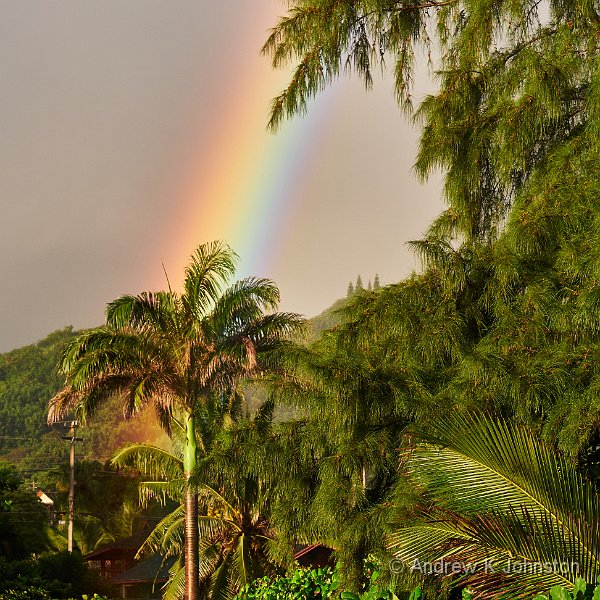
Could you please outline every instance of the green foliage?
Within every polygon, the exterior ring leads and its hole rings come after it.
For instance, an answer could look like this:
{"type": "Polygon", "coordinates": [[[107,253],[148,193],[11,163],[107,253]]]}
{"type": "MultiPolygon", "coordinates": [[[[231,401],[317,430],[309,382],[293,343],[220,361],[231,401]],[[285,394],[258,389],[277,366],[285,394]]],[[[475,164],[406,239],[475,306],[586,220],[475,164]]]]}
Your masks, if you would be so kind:
{"type": "Polygon", "coordinates": [[[0,556],[0,597],[18,600],[62,600],[105,591],[105,585],[100,581],[95,573],[89,570],[79,553],[70,554],[66,552],[41,556],[35,559],[16,561],[8,561],[0,556]]]}
{"type": "Polygon", "coordinates": [[[53,600],[45,589],[41,587],[29,586],[20,586],[18,590],[13,588],[7,589],[2,593],[5,600],[53,600]]]}
{"type": "MultiPolygon", "coordinates": [[[[356,593],[360,590],[359,564],[369,552],[381,552],[381,536],[391,515],[406,526],[416,517],[410,510],[411,488],[395,461],[409,422],[423,426],[466,408],[482,408],[538,430],[550,444],[559,446],[590,473],[597,461],[598,431],[599,332],[597,324],[598,260],[599,221],[596,197],[600,192],[598,178],[592,174],[596,156],[563,151],[552,154],[551,175],[532,182],[527,197],[517,199],[502,234],[493,242],[456,243],[447,238],[430,237],[413,245],[424,261],[424,272],[370,294],[356,296],[345,312],[344,321],[305,352],[294,356],[287,398],[285,384],[278,389],[279,398],[295,403],[300,420],[295,425],[294,468],[302,480],[289,484],[289,498],[283,498],[274,517],[291,537],[324,542],[336,549],[344,586],[356,593]],[[577,174],[586,173],[586,185],[577,187],[577,174]]],[[[516,529],[510,522],[525,520],[518,506],[502,531],[516,529]]],[[[563,500],[562,514],[569,514],[569,503],[563,500]]]]}
{"type": "Polygon", "coordinates": [[[316,569],[298,568],[290,575],[273,578],[264,577],[245,585],[235,596],[235,600],[311,600],[321,598],[329,598],[334,596],[339,584],[336,571],[330,567],[316,569]]]}
{"type": "Polygon", "coordinates": [[[22,484],[22,480],[18,473],[15,465],[11,463],[0,461],[0,492],[8,492],[15,491],[22,484]]]}
{"type": "Polygon", "coordinates": [[[551,588],[549,595],[539,594],[534,597],[533,600],[598,600],[600,597],[600,582],[596,586],[587,584],[583,578],[577,578],[573,589],[567,589],[563,586],[558,585],[551,588]]]}
{"type": "Polygon", "coordinates": [[[324,334],[310,346],[288,356],[287,380],[278,382],[274,389],[274,397],[278,402],[290,404],[296,408],[298,419],[281,427],[272,454],[294,458],[283,462],[271,515],[273,523],[284,538],[301,543],[320,543],[335,549],[342,587],[357,593],[365,584],[363,561],[370,553],[381,553],[383,533],[392,513],[405,503],[408,490],[402,491],[398,485],[397,450],[402,432],[412,420],[417,407],[405,374],[392,367],[386,347],[375,341],[358,336],[360,308],[376,295],[364,292],[354,297],[343,314],[345,322],[324,334]]]}
{"type": "MultiPolygon", "coordinates": [[[[422,589],[420,587],[416,587],[410,592],[408,600],[421,600],[424,596],[422,589]]],[[[472,597],[468,594],[463,593],[462,596],[463,600],[472,600],[472,597]]]]}
{"type": "Polygon", "coordinates": [[[23,485],[15,466],[4,462],[0,462],[0,556],[15,560],[25,558],[48,549],[53,545],[49,533],[49,514],[47,508],[40,503],[35,493],[23,485]]]}
{"type": "MultiPolygon", "coordinates": [[[[600,411],[596,393],[599,376],[597,356],[600,339],[595,316],[598,274],[597,247],[589,242],[599,236],[597,206],[593,198],[600,192],[597,180],[580,193],[573,195],[577,172],[590,171],[595,159],[583,156],[563,156],[551,185],[534,205],[517,204],[505,230],[495,244],[465,244],[456,248],[449,240],[431,238],[412,244],[424,262],[425,270],[404,281],[354,299],[352,334],[362,352],[368,352],[368,362],[400,376],[396,392],[425,414],[443,414],[449,406],[482,406],[527,423],[568,453],[590,466],[596,459],[589,451],[598,445],[596,424],[600,411]]],[[[347,326],[329,334],[342,348],[349,338],[347,326]]]]}
{"type": "Polygon", "coordinates": [[[441,419],[431,426],[429,434],[419,436],[423,441],[407,451],[404,467],[414,482],[424,489],[425,507],[415,516],[420,522],[402,526],[387,538],[395,556],[413,570],[428,574],[427,565],[438,565],[445,574],[457,573],[451,570],[458,565],[459,582],[480,596],[505,597],[534,593],[540,589],[561,585],[577,591],[581,586],[581,576],[593,581],[600,570],[600,503],[595,489],[562,457],[538,440],[524,428],[490,417],[457,414],[441,419]]]}
{"type": "MultiPolygon", "coordinates": [[[[352,592],[346,591],[341,592],[340,596],[342,600],[399,600],[392,585],[381,585],[379,581],[380,580],[381,570],[373,563],[367,562],[366,566],[369,574],[369,578],[364,590],[358,594],[352,592]]],[[[409,600],[418,600],[420,588],[416,588],[409,594],[409,600]]],[[[403,597],[407,594],[401,594],[403,597]]]]}
{"type": "Polygon", "coordinates": [[[37,445],[41,437],[49,431],[46,418],[48,398],[53,396],[60,388],[62,384],[61,378],[57,372],[57,366],[61,353],[74,335],[72,328],[66,328],[49,335],[39,343],[0,355],[0,455],[20,447],[31,449],[37,445]]]}
{"type": "Polygon", "coordinates": [[[420,600],[424,597],[421,588],[415,588],[409,593],[400,593],[398,597],[391,586],[383,586],[377,583],[380,573],[377,569],[373,570],[364,590],[358,594],[347,591],[340,591],[340,584],[337,568],[327,567],[316,568],[298,567],[289,575],[272,578],[264,577],[244,586],[233,600],[310,600],[322,598],[338,597],[342,600],[396,600],[400,597],[410,600],[420,600]]]}

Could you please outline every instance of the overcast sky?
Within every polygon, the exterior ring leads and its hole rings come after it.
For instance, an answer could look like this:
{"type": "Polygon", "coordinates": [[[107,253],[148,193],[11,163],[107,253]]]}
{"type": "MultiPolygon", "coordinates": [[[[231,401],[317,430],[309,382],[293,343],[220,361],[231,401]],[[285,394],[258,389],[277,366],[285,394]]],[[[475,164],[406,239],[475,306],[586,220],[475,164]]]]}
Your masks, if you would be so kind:
{"type": "Polygon", "coordinates": [[[365,283],[377,273],[385,284],[405,277],[416,265],[404,242],[419,238],[441,208],[438,180],[420,186],[411,173],[418,135],[395,106],[390,81],[382,81],[367,95],[358,81],[343,80],[312,103],[308,113],[274,135],[266,131],[269,101],[285,84],[287,73],[274,73],[258,50],[286,4],[277,0],[232,0],[227,3],[201,0],[0,0],[0,352],[31,343],[64,326],[87,327],[101,324],[106,303],[122,294],[165,288],[162,262],[175,286],[194,245],[222,237],[241,254],[240,275],[271,276],[282,290],[282,308],[313,316],[345,294],[348,282],[360,274],[365,283]]]}

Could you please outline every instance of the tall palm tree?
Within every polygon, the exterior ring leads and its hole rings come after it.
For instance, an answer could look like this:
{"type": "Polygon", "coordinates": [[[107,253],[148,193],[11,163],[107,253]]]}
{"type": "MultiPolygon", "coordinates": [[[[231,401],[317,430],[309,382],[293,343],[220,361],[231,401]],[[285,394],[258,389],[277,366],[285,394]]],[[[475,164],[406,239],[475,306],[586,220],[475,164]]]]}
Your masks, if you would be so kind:
{"type": "Polygon", "coordinates": [[[477,597],[530,597],[557,584],[573,589],[578,576],[593,583],[600,572],[600,501],[594,486],[583,478],[566,459],[536,438],[524,427],[483,415],[458,413],[439,420],[414,448],[409,449],[404,466],[411,479],[424,491],[425,502],[419,523],[400,527],[388,538],[389,547],[398,559],[417,572],[460,576],[460,582],[470,587],[477,597]]]}
{"type": "MultiPolygon", "coordinates": [[[[195,408],[214,393],[228,395],[239,380],[261,368],[260,358],[270,354],[302,329],[303,321],[298,314],[274,312],[279,300],[279,290],[271,280],[251,277],[241,280],[226,288],[227,283],[234,273],[237,255],[221,241],[198,246],[186,268],[182,294],[172,291],[123,296],[107,305],[105,326],[85,332],[76,338],[64,353],[61,368],[66,377],[66,385],[49,403],[49,421],[56,420],[71,411],[83,422],[92,416],[98,405],[115,394],[121,394],[125,416],[133,415],[149,402],[153,404],[161,425],[169,430],[171,417],[178,418],[186,435],[183,456],[184,477],[187,482],[196,464],[196,429],[195,408]]],[[[186,486],[185,499],[185,575],[187,600],[198,598],[198,503],[196,494],[186,486]]]]}
{"type": "MultiPolygon", "coordinates": [[[[203,432],[204,443],[209,449],[208,455],[199,452],[200,472],[196,473],[191,484],[197,490],[199,501],[200,560],[199,565],[201,587],[213,598],[226,600],[233,597],[242,586],[259,577],[276,574],[281,562],[274,558],[277,549],[273,543],[274,532],[267,521],[271,485],[266,477],[259,475],[243,457],[248,453],[265,455],[257,446],[263,447],[269,434],[272,420],[272,403],[266,402],[253,419],[229,424],[218,416],[215,420],[202,409],[200,416],[222,428],[213,446],[203,432]]],[[[134,444],[122,448],[113,455],[112,463],[121,467],[132,467],[142,472],[146,479],[140,483],[140,498],[143,504],[152,499],[162,501],[171,500],[179,504],[158,523],[138,552],[139,557],[149,553],[175,559],[164,593],[165,600],[174,600],[182,596],[184,584],[184,520],[183,433],[175,422],[173,430],[173,446],[171,452],[146,444],[134,444]]]]}

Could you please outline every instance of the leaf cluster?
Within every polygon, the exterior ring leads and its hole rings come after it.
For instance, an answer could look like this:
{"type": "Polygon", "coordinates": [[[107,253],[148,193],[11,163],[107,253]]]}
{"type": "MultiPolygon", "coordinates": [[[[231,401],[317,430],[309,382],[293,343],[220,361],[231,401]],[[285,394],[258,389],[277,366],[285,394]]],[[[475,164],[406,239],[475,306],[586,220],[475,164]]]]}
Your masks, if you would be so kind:
{"type": "Polygon", "coordinates": [[[306,600],[331,597],[335,594],[339,584],[336,571],[330,567],[317,568],[319,569],[297,568],[290,575],[271,578],[263,577],[245,585],[235,596],[233,600],[306,600]]]}
{"type": "Polygon", "coordinates": [[[395,556],[413,569],[425,572],[424,566],[435,564],[442,567],[441,574],[446,577],[454,576],[479,597],[530,597],[541,590],[562,585],[572,590],[582,579],[594,580],[600,570],[600,504],[596,490],[561,456],[541,442],[526,429],[504,421],[476,414],[464,415],[450,415],[433,424],[414,447],[407,449],[404,466],[413,482],[424,489],[424,501],[412,524],[401,525],[387,538],[395,556]]]}

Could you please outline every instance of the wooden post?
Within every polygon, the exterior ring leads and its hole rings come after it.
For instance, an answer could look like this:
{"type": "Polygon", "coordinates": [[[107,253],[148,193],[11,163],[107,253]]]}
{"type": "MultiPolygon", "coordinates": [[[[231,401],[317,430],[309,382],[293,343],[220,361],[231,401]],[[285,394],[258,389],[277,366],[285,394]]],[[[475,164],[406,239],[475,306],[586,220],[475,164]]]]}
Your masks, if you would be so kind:
{"type": "Polygon", "coordinates": [[[70,452],[69,465],[70,469],[69,482],[68,511],[68,550],[71,554],[73,550],[73,532],[74,510],[74,488],[75,476],[74,472],[75,466],[75,429],[78,421],[71,421],[70,428],[70,452]]]}

